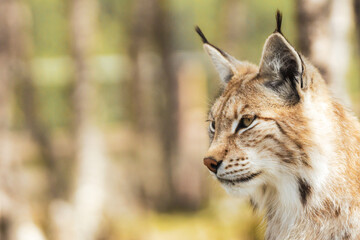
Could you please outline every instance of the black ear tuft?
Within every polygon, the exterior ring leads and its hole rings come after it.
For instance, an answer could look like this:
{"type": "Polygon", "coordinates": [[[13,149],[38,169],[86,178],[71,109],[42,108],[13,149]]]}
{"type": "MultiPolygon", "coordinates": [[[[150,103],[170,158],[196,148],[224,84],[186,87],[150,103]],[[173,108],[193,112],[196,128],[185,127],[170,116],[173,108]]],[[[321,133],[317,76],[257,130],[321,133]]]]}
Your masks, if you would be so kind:
{"type": "Polygon", "coordinates": [[[195,31],[198,33],[202,40],[204,44],[209,44],[209,43],[205,36],[201,30],[198,26],[195,26],[195,31]]]}
{"type": "Polygon", "coordinates": [[[277,24],[275,32],[277,32],[281,34],[282,34],[281,30],[282,20],[282,13],[278,10],[277,9],[276,16],[276,22],[277,24]]]}

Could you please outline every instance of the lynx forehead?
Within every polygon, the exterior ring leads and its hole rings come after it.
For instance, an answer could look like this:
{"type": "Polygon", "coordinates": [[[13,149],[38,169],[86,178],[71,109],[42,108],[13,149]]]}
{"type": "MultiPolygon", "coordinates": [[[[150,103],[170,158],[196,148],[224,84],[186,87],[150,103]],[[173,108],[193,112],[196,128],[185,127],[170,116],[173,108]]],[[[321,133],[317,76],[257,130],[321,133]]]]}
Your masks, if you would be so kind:
{"type": "Polygon", "coordinates": [[[224,51],[210,44],[198,26],[196,30],[202,39],[204,48],[210,57],[219,75],[224,88],[220,97],[216,99],[208,114],[210,146],[203,161],[210,172],[230,194],[248,197],[253,207],[265,212],[268,225],[265,239],[360,239],[360,125],[356,119],[331,97],[324,81],[316,69],[286,40],[281,31],[282,16],[278,11],[276,15],[277,25],[276,30],[266,39],[259,66],[236,59],[224,51]]]}

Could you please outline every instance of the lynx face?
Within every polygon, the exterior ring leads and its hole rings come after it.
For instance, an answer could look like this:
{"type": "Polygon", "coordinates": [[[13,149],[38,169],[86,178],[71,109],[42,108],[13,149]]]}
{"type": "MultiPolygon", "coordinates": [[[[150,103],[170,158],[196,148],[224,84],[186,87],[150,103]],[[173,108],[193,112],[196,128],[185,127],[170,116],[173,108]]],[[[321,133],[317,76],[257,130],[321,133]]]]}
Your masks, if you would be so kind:
{"type": "Polygon", "coordinates": [[[214,164],[209,169],[229,192],[237,194],[249,193],[257,186],[276,182],[276,178],[285,175],[295,167],[308,167],[307,157],[302,154],[303,146],[299,139],[306,132],[298,132],[290,127],[295,124],[300,124],[305,127],[306,119],[302,114],[301,104],[291,105],[286,105],[286,100],[281,99],[265,85],[270,79],[259,76],[257,67],[250,66],[248,72],[240,77],[231,79],[222,95],[216,100],[209,113],[209,135],[211,144],[205,158],[205,164],[214,164]]]}
{"type": "MultiPolygon", "coordinates": [[[[199,29],[197,30],[203,40],[205,50],[209,54],[224,85],[224,91],[212,106],[208,116],[209,126],[210,146],[203,162],[228,192],[239,195],[250,194],[261,186],[281,184],[284,179],[296,177],[299,188],[309,192],[308,183],[301,176],[302,168],[312,168],[304,149],[311,144],[311,138],[307,124],[308,120],[305,111],[312,91],[308,86],[311,81],[305,73],[305,64],[299,55],[283,36],[280,30],[281,16],[278,16],[278,28],[266,41],[259,67],[248,63],[237,60],[225,52],[210,44],[199,29]]],[[[304,193],[300,200],[304,202],[307,200],[304,193]]]]}

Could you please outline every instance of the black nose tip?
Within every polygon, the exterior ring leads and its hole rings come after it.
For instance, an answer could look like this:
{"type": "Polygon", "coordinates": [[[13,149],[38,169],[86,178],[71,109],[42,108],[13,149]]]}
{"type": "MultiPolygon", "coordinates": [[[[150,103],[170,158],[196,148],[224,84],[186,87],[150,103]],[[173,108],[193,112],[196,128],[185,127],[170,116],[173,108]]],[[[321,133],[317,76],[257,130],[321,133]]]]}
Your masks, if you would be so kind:
{"type": "Polygon", "coordinates": [[[215,173],[217,172],[217,170],[221,164],[223,162],[221,161],[216,161],[214,158],[210,157],[206,157],[208,158],[204,158],[204,165],[211,171],[215,173]]]}

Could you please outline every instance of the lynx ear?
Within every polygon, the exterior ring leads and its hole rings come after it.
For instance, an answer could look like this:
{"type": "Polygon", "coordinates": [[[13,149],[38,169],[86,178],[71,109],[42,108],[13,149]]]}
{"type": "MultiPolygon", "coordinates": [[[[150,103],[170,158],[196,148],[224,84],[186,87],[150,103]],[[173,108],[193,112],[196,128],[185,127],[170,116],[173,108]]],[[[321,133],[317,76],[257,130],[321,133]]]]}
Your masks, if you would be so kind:
{"type": "Polygon", "coordinates": [[[237,72],[236,66],[242,63],[236,59],[225,52],[209,43],[199,27],[195,28],[196,31],[200,36],[203,42],[203,47],[210,57],[221,79],[224,84],[227,84],[230,80],[237,72]]]}
{"type": "Polygon", "coordinates": [[[265,85],[275,91],[282,97],[291,102],[295,103],[299,101],[299,96],[298,89],[304,88],[303,78],[302,80],[303,66],[302,61],[300,56],[281,33],[281,14],[277,11],[277,28],[274,33],[269,36],[265,43],[260,63],[260,67],[259,71],[260,75],[267,77],[268,80],[265,85]]]}

